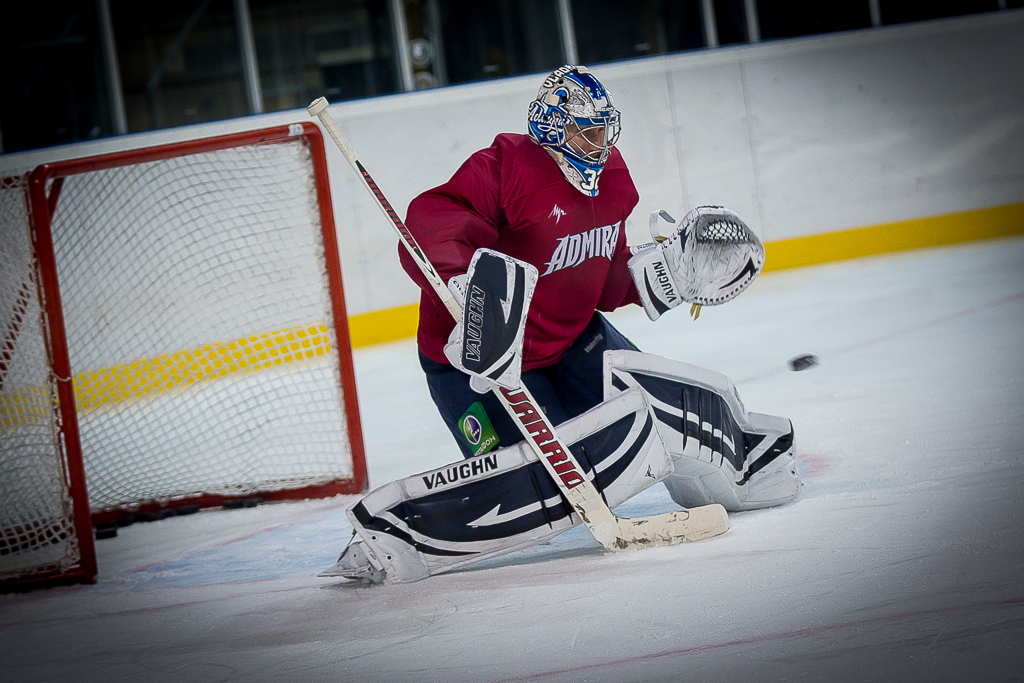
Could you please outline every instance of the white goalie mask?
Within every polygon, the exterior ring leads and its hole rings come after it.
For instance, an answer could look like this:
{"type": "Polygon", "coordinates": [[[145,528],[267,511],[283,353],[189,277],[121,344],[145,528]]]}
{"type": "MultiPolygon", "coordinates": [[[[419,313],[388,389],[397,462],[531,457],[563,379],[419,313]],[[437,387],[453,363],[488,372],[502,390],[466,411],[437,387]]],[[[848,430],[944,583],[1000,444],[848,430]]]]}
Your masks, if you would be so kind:
{"type": "Polygon", "coordinates": [[[585,67],[567,65],[556,70],[545,79],[535,100],[531,103],[528,114],[529,134],[536,143],[552,151],[565,179],[587,196],[597,196],[599,177],[618,137],[620,128],[620,117],[609,92],[585,67]]]}

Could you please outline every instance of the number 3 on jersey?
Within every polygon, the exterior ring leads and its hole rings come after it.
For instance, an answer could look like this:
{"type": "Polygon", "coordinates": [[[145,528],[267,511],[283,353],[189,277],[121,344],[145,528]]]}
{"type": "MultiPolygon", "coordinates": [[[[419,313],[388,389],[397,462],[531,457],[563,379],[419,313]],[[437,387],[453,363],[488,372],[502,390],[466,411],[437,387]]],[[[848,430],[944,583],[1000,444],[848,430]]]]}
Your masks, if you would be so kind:
{"type": "Polygon", "coordinates": [[[598,171],[591,169],[584,169],[583,172],[584,177],[581,186],[582,189],[590,191],[595,190],[598,176],[598,171]]]}

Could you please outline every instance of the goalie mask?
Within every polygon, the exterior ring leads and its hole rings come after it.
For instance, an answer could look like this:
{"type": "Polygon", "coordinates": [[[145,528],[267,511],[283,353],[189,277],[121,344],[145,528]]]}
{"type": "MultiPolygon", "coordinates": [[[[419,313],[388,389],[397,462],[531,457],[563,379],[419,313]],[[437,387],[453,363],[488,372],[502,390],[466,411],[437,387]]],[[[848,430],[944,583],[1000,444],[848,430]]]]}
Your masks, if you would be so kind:
{"type": "Polygon", "coordinates": [[[618,137],[620,128],[620,117],[607,90],[585,67],[566,65],[556,70],[545,79],[535,100],[531,103],[528,114],[529,134],[534,141],[551,151],[567,181],[583,193],[592,197],[598,195],[598,179],[618,137]]]}

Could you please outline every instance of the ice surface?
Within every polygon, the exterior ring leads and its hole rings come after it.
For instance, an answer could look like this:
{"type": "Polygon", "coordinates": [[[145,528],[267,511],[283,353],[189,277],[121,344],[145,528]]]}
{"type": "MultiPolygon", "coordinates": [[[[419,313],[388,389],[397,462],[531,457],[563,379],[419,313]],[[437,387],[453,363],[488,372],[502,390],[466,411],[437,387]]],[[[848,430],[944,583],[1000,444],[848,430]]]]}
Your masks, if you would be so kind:
{"type": "MultiPolygon", "coordinates": [[[[0,681],[515,681],[1010,680],[1024,675],[1024,238],[917,252],[766,275],[732,304],[704,310],[696,323],[679,311],[651,324],[639,309],[617,313],[612,319],[640,348],[722,371],[734,379],[748,409],[792,418],[805,488],[796,502],[779,508],[731,515],[732,528],[725,536],[695,544],[615,554],[604,552],[582,527],[534,548],[414,584],[374,587],[314,575],[333,563],[351,531],[342,512],[352,497],[210,512],[121,529],[117,538],[99,542],[100,574],[98,585],[0,597],[0,681]],[[817,354],[821,365],[799,373],[788,370],[787,360],[803,353],[817,354]]],[[[357,351],[356,368],[371,480],[374,486],[455,460],[458,452],[430,402],[411,341],[357,351]]],[[[667,511],[674,507],[663,486],[656,486],[617,510],[625,517],[667,511]]]]}

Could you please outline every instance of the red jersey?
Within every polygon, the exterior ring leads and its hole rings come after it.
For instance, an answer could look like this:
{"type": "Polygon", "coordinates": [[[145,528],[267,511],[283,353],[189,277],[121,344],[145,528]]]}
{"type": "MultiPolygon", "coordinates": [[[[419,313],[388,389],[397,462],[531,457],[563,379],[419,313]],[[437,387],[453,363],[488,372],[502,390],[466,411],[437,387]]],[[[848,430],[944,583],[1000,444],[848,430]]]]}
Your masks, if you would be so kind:
{"type": "MultiPolygon", "coordinates": [[[[530,307],[525,331],[523,371],[554,364],[590,322],[595,310],[609,311],[640,300],[626,264],[630,256],[625,237],[625,221],[640,199],[620,154],[613,148],[600,177],[598,196],[589,198],[567,182],[552,157],[525,134],[499,134],[490,147],[474,153],[447,183],[418,195],[409,206],[406,224],[443,280],[465,272],[476,249],[486,247],[535,265],[540,275],[530,307]]],[[[422,353],[435,362],[448,364],[442,350],[455,323],[402,245],[398,248],[403,268],[422,289],[417,343],[422,353]]]]}

